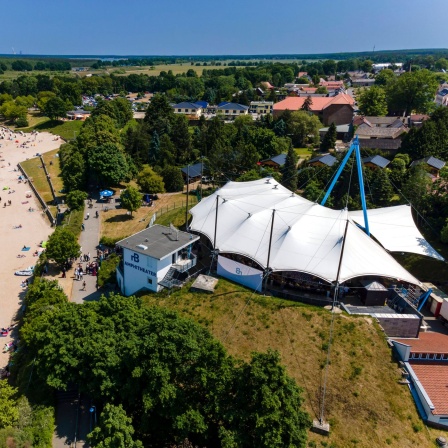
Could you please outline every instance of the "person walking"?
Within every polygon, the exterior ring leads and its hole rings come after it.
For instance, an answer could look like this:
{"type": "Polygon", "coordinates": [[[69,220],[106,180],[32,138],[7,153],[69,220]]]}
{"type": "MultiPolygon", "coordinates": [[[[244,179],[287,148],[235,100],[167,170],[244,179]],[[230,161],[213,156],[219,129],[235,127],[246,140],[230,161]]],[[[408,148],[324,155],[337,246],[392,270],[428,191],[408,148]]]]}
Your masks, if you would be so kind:
{"type": "Polygon", "coordinates": [[[85,291],[86,289],[86,283],[87,282],[83,281],[83,286],[82,290],[85,291]]]}

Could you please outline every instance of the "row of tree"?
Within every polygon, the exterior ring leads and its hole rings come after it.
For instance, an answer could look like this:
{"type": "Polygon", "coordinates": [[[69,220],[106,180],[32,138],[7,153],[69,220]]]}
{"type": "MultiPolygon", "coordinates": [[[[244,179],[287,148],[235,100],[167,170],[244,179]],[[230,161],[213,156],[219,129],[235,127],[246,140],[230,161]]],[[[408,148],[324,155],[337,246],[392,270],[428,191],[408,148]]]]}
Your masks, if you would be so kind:
{"type": "Polygon", "coordinates": [[[144,307],[139,299],[114,295],[80,305],[69,303],[55,281],[36,279],[29,289],[25,299],[27,308],[21,334],[23,349],[21,363],[34,360],[33,385],[41,382],[51,390],[65,390],[73,384],[78,384],[80,391],[90,397],[99,414],[98,425],[88,437],[93,446],[128,448],[146,446],[165,446],[188,439],[199,446],[246,447],[305,447],[309,416],[302,409],[301,390],[286,373],[276,352],[254,353],[249,362],[237,361],[227,354],[223,346],[202,327],[168,310],[155,307],[144,307]]]}

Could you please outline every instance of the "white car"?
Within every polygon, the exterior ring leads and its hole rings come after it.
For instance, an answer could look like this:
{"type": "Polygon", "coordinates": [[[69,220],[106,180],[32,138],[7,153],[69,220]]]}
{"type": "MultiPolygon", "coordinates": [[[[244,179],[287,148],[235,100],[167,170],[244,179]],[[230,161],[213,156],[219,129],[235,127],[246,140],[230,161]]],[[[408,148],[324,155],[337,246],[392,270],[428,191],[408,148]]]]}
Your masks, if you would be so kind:
{"type": "Polygon", "coordinates": [[[34,266],[31,266],[25,269],[21,270],[15,272],[15,275],[22,276],[29,276],[33,275],[34,270],[34,266]]]}

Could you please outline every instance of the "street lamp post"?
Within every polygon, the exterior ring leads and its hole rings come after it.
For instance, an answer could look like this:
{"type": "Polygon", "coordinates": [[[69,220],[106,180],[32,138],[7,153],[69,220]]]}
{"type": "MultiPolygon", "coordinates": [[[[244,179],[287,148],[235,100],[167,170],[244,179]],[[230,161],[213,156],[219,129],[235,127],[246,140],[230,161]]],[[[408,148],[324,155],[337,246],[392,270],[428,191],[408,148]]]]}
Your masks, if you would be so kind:
{"type": "Polygon", "coordinates": [[[96,413],[96,406],[92,405],[89,410],[90,414],[90,432],[92,432],[92,417],[94,420],[94,425],[95,427],[97,422],[96,413]]]}

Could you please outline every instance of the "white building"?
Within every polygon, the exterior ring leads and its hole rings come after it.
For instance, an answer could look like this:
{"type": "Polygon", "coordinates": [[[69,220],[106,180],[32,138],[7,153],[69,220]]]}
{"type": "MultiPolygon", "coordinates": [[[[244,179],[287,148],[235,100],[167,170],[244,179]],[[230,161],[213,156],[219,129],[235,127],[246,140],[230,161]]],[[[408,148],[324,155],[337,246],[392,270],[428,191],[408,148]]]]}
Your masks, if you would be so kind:
{"type": "Polygon", "coordinates": [[[250,113],[265,114],[272,114],[273,104],[275,104],[271,101],[251,101],[249,111],[250,113]]]}
{"type": "Polygon", "coordinates": [[[117,281],[122,294],[128,296],[144,290],[155,292],[159,291],[164,287],[180,286],[182,280],[188,277],[188,271],[196,265],[196,257],[192,252],[192,246],[200,237],[160,225],[155,225],[120,241],[116,244],[123,249],[122,259],[116,271],[117,281]]]}

